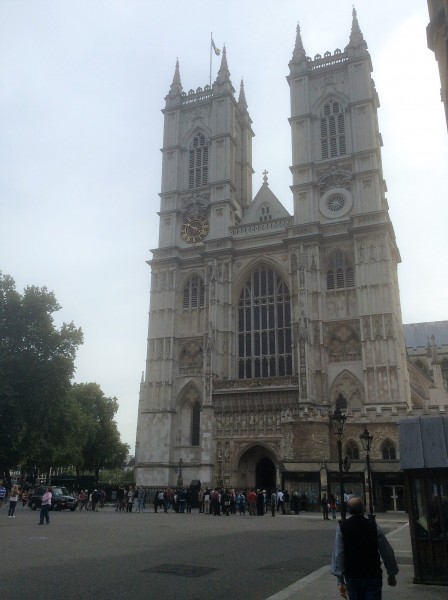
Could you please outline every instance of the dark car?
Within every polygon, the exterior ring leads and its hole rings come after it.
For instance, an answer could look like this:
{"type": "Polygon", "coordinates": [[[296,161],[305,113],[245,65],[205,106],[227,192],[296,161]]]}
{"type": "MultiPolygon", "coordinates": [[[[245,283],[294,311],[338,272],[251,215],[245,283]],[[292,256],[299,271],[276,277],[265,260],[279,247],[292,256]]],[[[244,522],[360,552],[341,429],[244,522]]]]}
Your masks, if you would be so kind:
{"type": "MultiPolygon", "coordinates": [[[[58,510],[69,509],[72,511],[76,510],[78,502],[74,497],[70,495],[65,487],[59,486],[51,487],[52,495],[52,499],[51,506],[52,510],[58,510]]],[[[31,495],[28,502],[28,506],[33,510],[40,508],[43,494],[44,494],[48,486],[39,486],[31,495]]]]}

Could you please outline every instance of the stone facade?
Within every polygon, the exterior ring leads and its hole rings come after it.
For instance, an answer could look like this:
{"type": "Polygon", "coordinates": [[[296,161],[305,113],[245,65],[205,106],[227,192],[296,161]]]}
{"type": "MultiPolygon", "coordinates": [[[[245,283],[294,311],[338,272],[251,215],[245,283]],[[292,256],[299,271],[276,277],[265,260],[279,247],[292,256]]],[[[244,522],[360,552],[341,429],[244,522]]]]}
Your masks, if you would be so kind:
{"type": "Polygon", "coordinates": [[[366,423],[374,436],[372,460],[378,507],[388,508],[387,489],[397,498],[398,478],[396,420],[416,410],[443,410],[448,398],[442,391],[436,408],[422,385],[411,384],[402,325],[397,273],[400,257],[388,211],[382,168],[377,111],[379,101],[371,75],[371,60],[354,10],[352,29],[346,49],[307,58],[298,28],[288,79],[291,97],[292,175],[293,212],[292,216],[270,189],[266,171],[261,188],[252,200],[252,129],[243,84],[236,100],[225,49],[215,84],[184,93],[178,63],[165,104],[159,247],[153,251],[147,367],[141,382],[135,470],[138,485],[176,486],[180,459],[184,482],[200,480],[203,485],[237,487],[285,487],[307,493],[309,504],[315,506],[322,491],[337,493],[338,461],[336,442],[328,423],[339,396],[347,418],[343,452],[353,463],[346,477],[352,491],[365,492],[365,461],[358,438],[366,423]]]}
{"type": "Polygon", "coordinates": [[[430,21],[427,27],[427,38],[428,46],[434,53],[438,64],[441,84],[440,93],[441,100],[444,104],[447,127],[448,127],[448,0],[428,0],[428,6],[430,21]]]}

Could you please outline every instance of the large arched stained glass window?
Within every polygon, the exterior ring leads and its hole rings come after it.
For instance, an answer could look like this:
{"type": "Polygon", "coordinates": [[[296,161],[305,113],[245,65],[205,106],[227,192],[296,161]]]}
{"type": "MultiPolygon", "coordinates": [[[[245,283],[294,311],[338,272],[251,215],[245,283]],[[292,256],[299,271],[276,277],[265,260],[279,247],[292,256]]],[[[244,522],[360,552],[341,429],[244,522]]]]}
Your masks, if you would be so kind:
{"type": "Polygon", "coordinates": [[[292,375],[291,320],[290,296],[288,287],[276,271],[267,267],[261,267],[251,273],[241,292],[238,304],[238,370],[240,379],[292,375]]]}

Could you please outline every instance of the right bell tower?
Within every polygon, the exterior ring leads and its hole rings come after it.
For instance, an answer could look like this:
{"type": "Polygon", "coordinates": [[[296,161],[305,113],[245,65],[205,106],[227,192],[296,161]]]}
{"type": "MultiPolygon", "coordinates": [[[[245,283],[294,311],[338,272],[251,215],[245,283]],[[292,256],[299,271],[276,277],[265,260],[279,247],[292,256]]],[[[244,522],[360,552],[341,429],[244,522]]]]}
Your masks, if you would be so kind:
{"type": "Polygon", "coordinates": [[[349,43],[344,49],[307,58],[298,25],[288,79],[291,103],[292,164],[294,211],[294,227],[287,242],[299,248],[300,261],[297,291],[298,318],[305,326],[304,349],[299,354],[299,372],[309,374],[308,397],[318,403],[334,402],[341,393],[351,410],[362,412],[411,407],[410,389],[402,324],[397,272],[400,256],[389,215],[381,159],[381,140],[377,112],[379,101],[372,75],[372,63],[354,8],[349,43]]]}

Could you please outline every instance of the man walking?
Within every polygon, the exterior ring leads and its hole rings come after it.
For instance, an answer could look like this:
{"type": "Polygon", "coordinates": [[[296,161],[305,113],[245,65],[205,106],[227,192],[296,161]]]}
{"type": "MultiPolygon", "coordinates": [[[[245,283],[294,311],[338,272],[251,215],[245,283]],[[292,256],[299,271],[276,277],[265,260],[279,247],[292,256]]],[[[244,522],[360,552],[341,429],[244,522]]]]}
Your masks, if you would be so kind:
{"type": "Polygon", "coordinates": [[[325,493],[323,497],[321,500],[321,506],[324,520],[329,520],[329,501],[325,493]]]}
{"type": "Polygon", "coordinates": [[[399,571],[393,550],[380,527],[370,520],[364,517],[364,507],[361,499],[356,496],[347,501],[347,509],[349,516],[345,521],[341,521],[337,527],[335,544],[333,552],[331,572],[338,578],[339,592],[342,597],[347,598],[347,591],[349,600],[381,600],[382,581],[381,558],[383,562],[388,575],[388,583],[391,587],[396,585],[395,576],[399,571]]]}
{"type": "Polygon", "coordinates": [[[49,524],[49,512],[51,508],[52,492],[50,487],[48,487],[42,497],[41,507],[40,514],[40,520],[39,525],[43,525],[45,518],[46,523],[49,524]]]}

